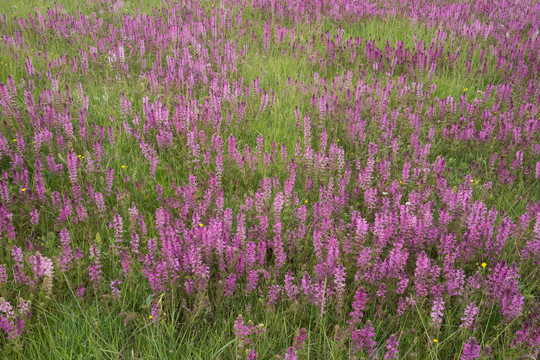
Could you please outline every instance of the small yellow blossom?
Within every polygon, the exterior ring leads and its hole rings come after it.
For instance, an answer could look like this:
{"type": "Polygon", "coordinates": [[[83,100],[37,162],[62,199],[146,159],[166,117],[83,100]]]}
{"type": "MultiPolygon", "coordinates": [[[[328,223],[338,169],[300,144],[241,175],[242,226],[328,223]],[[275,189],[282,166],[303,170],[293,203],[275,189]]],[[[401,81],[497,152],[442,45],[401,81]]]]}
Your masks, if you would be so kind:
{"type": "Polygon", "coordinates": [[[400,180],[399,183],[402,184],[404,183],[400,180]]]}
{"type": "Polygon", "coordinates": [[[433,339],[433,342],[436,343],[439,341],[437,339],[433,339]]]}
{"type": "Polygon", "coordinates": [[[341,140],[337,139],[337,143],[338,142],[341,140]]]}
{"type": "Polygon", "coordinates": [[[78,155],[78,158],[81,158],[82,156],[83,155],[78,155]]]}
{"type": "Polygon", "coordinates": [[[123,168],[126,168],[126,166],[124,165],[120,166],[123,168]]]}
{"type": "Polygon", "coordinates": [[[305,200],[305,203],[308,203],[308,200],[305,200]]]}
{"type": "Polygon", "coordinates": [[[205,226],[201,223],[199,223],[199,226],[201,227],[205,226]]]}
{"type": "Polygon", "coordinates": [[[24,192],[26,191],[26,188],[21,188],[21,191],[24,192]]]}
{"type": "Polygon", "coordinates": [[[149,319],[151,320],[152,319],[152,315],[149,315],[148,318],[149,319]]]}
{"type": "Polygon", "coordinates": [[[17,139],[13,139],[13,142],[17,142],[17,139]]]}
{"type": "Polygon", "coordinates": [[[462,91],[468,91],[468,88],[466,88],[462,91]]]}
{"type": "Polygon", "coordinates": [[[485,262],[481,264],[481,265],[484,269],[487,265],[485,262]]]}

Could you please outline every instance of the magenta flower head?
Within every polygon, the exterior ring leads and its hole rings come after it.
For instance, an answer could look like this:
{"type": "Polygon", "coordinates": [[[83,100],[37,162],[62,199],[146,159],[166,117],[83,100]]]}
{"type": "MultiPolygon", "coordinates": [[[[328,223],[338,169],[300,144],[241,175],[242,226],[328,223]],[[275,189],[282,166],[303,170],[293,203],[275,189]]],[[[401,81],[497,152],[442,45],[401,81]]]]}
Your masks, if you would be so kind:
{"type": "Polygon", "coordinates": [[[82,299],[84,295],[85,291],[85,288],[83,284],[80,284],[75,294],[79,299],[82,299]]]}
{"type": "Polygon", "coordinates": [[[461,360],[471,360],[476,359],[480,357],[480,353],[481,347],[475,338],[470,338],[465,342],[462,353],[461,360]]]}

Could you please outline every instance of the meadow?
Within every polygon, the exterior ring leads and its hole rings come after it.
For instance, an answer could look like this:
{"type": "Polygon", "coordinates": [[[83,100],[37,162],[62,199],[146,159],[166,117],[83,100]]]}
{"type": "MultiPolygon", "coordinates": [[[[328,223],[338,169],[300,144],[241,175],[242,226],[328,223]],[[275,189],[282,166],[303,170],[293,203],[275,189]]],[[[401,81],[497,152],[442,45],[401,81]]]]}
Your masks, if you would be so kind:
{"type": "Polygon", "coordinates": [[[540,346],[540,2],[532,0],[131,0],[2,0],[0,8],[0,359],[441,359],[537,359],[540,346]]]}

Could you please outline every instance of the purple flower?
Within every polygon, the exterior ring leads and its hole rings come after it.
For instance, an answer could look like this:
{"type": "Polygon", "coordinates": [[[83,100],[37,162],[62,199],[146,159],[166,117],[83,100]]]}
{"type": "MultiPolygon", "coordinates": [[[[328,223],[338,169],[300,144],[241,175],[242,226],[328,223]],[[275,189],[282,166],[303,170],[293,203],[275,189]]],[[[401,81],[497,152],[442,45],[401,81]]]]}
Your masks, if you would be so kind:
{"type": "Polygon", "coordinates": [[[431,312],[431,317],[433,322],[437,327],[441,325],[442,321],[443,314],[444,308],[445,303],[441,297],[439,297],[434,300],[433,306],[431,312]]]}
{"type": "Polygon", "coordinates": [[[338,313],[342,313],[343,305],[343,300],[345,293],[346,268],[342,265],[337,265],[335,269],[334,276],[334,283],[336,287],[336,295],[337,305],[336,303],[338,313]]]}
{"type": "Polygon", "coordinates": [[[58,262],[62,272],[66,271],[69,268],[74,257],[72,251],[70,243],[70,234],[65,228],[60,231],[60,241],[62,245],[62,252],[58,258],[58,262]]]}
{"type": "Polygon", "coordinates": [[[359,330],[353,330],[352,337],[351,345],[354,351],[365,351],[366,354],[371,357],[375,352],[375,348],[376,344],[375,339],[375,333],[370,321],[367,321],[363,329],[359,330]]]}
{"type": "Polygon", "coordinates": [[[462,327],[466,328],[475,329],[476,328],[475,323],[476,316],[477,316],[479,312],[478,308],[474,302],[473,302],[467,306],[461,319],[463,323],[459,326],[462,327]]]}
{"type": "Polygon", "coordinates": [[[399,343],[396,339],[395,335],[391,335],[387,340],[387,344],[386,347],[387,351],[385,355],[384,359],[387,360],[397,359],[399,352],[398,348],[399,344],[399,343]]]}
{"type": "Polygon", "coordinates": [[[295,279],[291,272],[289,270],[285,276],[284,284],[285,282],[285,291],[289,300],[294,300],[300,292],[298,286],[294,284],[295,279]]]}
{"type": "Polygon", "coordinates": [[[84,285],[82,284],[80,284],[76,292],[75,293],[76,296],[80,299],[82,299],[84,295],[85,289],[84,285]]]}
{"type": "Polygon", "coordinates": [[[97,293],[101,279],[101,273],[100,252],[96,244],[93,244],[90,249],[90,253],[91,261],[89,267],[89,275],[94,288],[94,292],[97,293]]]}
{"type": "Polygon", "coordinates": [[[524,298],[519,289],[519,269],[514,263],[509,267],[503,262],[496,264],[491,270],[491,273],[488,277],[486,287],[487,293],[490,298],[499,304],[500,311],[504,318],[509,321],[519,316],[523,308],[524,298]]]}
{"type": "Polygon", "coordinates": [[[481,347],[475,338],[470,338],[465,342],[462,353],[461,360],[472,360],[480,357],[480,353],[481,347]]]}
{"type": "Polygon", "coordinates": [[[225,280],[225,290],[224,295],[227,297],[229,297],[233,295],[235,286],[236,280],[237,279],[236,274],[232,273],[228,275],[225,280]]]}
{"type": "Polygon", "coordinates": [[[367,299],[367,293],[363,287],[361,287],[356,291],[352,305],[353,310],[350,314],[351,319],[348,322],[349,324],[354,325],[359,324],[363,315],[363,311],[365,307],[367,299]]]}
{"type": "Polygon", "coordinates": [[[157,325],[160,315],[161,310],[160,307],[159,303],[155,301],[152,302],[151,314],[150,318],[151,318],[153,323],[157,325]]]}
{"type": "Polygon", "coordinates": [[[301,328],[298,335],[294,338],[293,345],[292,345],[286,349],[284,357],[285,360],[297,360],[298,358],[297,352],[303,348],[302,345],[307,335],[307,332],[305,328],[301,328]]]}

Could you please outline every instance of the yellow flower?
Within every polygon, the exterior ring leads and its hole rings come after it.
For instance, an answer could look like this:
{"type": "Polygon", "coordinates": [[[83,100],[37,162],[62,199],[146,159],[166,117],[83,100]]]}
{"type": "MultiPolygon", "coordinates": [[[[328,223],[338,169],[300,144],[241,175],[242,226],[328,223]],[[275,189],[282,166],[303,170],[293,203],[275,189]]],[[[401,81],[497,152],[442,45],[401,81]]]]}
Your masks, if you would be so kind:
{"type": "Polygon", "coordinates": [[[487,265],[485,262],[481,264],[481,265],[484,269],[487,265]]]}
{"type": "Polygon", "coordinates": [[[471,179],[470,182],[473,183],[475,181],[471,179]]]}
{"type": "Polygon", "coordinates": [[[468,88],[466,88],[462,91],[468,91],[468,88]]]}
{"type": "Polygon", "coordinates": [[[433,339],[433,342],[436,343],[439,341],[437,339],[433,339]]]}
{"type": "Polygon", "coordinates": [[[199,226],[201,227],[205,226],[201,223],[199,223],[199,226]]]}
{"type": "Polygon", "coordinates": [[[124,165],[120,166],[123,168],[126,168],[126,166],[124,165]]]}
{"type": "Polygon", "coordinates": [[[149,315],[148,318],[149,319],[151,320],[152,319],[152,315],[149,315]]]}
{"type": "Polygon", "coordinates": [[[308,200],[305,200],[305,203],[308,203],[308,200]]]}
{"type": "Polygon", "coordinates": [[[399,183],[402,184],[404,183],[400,180],[399,183]]]}
{"type": "Polygon", "coordinates": [[[78,155],[78,158],[81,158],[82,156],[83,155],[78,155]]]}
{"type": "Polygon", "coordinates": [[[13,139],[13,142],[17,142],[17,139],[13,139]]]}
{"type": "Polygon", "coordinates": [[[26,191],[26,188],[21,188],[21,191],[24,192],[26,191]]]}

